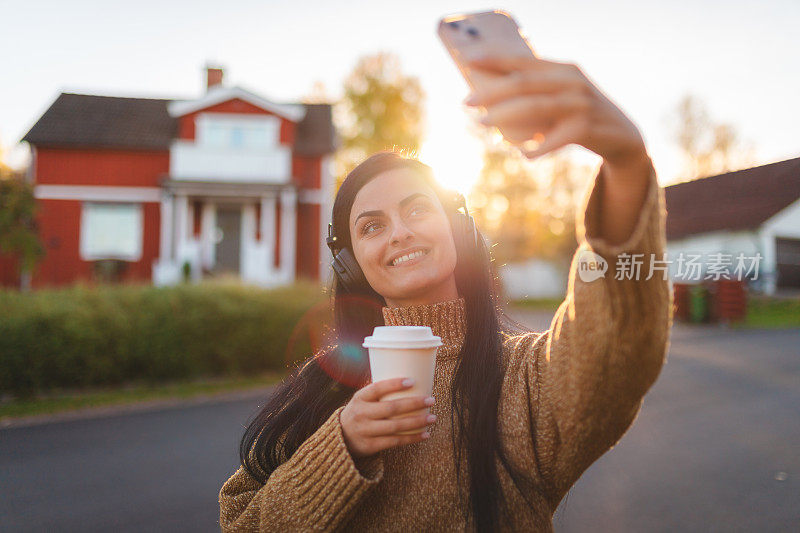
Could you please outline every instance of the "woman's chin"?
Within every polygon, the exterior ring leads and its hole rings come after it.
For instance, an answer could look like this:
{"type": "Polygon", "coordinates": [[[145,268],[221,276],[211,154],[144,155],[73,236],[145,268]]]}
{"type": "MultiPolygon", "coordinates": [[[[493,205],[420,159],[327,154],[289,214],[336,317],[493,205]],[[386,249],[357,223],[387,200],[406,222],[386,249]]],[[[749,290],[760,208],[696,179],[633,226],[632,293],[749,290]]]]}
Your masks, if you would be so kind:
{"type": "Polygon", "coordinates": [[[407,295],[419,293],[428,290],[432,287],[436,286],[439,280],[434,279],[424,272],[406,272],[404,273],[398,273],[393,276],[392,283],[397,293],[407,295]]]}

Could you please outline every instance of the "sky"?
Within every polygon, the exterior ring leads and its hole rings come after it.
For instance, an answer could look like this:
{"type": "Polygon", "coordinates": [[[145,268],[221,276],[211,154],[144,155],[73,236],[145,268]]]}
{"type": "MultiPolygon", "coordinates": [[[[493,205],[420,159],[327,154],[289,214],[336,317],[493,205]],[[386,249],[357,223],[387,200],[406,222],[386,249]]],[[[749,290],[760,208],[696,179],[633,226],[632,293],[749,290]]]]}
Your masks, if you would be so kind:
{"type": "MultiPolygon", "coordinates": [[[[339,97],[343,81],[361,56],[383,51],[398,55],[404,72],[419,78],[426,95],[427,130],[420,155],[446,184],[466,192],[481,170],[481,144],[468,132],[469,120],[462,103],[469,91],[435,34],[440,16],[502,8],[514,16],[537,54],[546,59],[573,62],[639,127],[662,183],[676,181],[681,164],[669,119],[681,97],[690,92],[704,101],[713,120],[733,124],[742,139],[754,146],[757,165],[800,156],[800,64],[797,54],[800,49],[800,4],[797,0],[745,1],[736,0],[608,1],[561,0],[488,3],[467,1],[269,1],[141,0],[137,2],[0,0],[0,48],[3,60],[0,88],[0,141],[12,166],[24,165],[27,149],[18,141],[62,91],[123,96],[190,98],[200,96],[204,89],[204,66],[210,62],[224,66],[226,84],[241,86],[277,102],[297,101],[311,93],[315,82],[322,82],[331,98],[339,97]]],[[[570,151],[589,162],[600,158],[583,148],[570,151]]]]}

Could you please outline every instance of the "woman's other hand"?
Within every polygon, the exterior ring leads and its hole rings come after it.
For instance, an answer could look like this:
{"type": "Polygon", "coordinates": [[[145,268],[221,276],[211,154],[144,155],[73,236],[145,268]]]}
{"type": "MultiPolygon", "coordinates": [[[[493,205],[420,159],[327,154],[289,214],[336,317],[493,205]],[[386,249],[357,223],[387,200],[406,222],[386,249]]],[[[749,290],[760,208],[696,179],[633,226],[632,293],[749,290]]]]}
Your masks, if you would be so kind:
{"type": "Polygon", "coordinates": [[[628,117],[601,92],[575,64],[554,62],[538,58],[486,58],[469,63],[469,68],[483,71],[488,79],[479,90],[472,93],[465,102],[469,106],[483,107],[486,112],[481,121],[485,125],[499,127],[507,141],[519,146],[527,157],[532,159],[572,143],[579,144],[603,157],[611,166],[626,167],[641,160],[646,151],[641,134],[628,117]],[[539,145],[530,147],[531,141],[539,145]]]}
{"type": "Polygon", "coordinates": [[[483,107],[486,111],[481,121],[485,125],[498,127],[508,141],[520,147],[525,156],[532,159],[570,144],[578,144],[600,155],[604,161],[606,184],[603,190],[600,236],[613,245],[622,243],[631,235],[644,200],[652,164],[640,133],[632,121],[596,87],[575,64],[554,62],[532,57],[528,58],[486,58],[470,63],[469,68],[478,69],[489,75],[480,90],[475,92],[465,101],[466,105],[483,107]],[[528,146],[531,141],[538,144],[533,148],[528,146]]]}
{"type": "Polygon", "coordinates": [[[422,441],[430,437],[428,432],[412,435],[397,435],[396,432],[420,429],[434,422],[436,416],[426,413],[390,419],[392,417],[425,409],[433,404],[433,399],[427,400],[425,396],[417,396],[385,401],[379,401],[386,394],[407,389],[414,384],[404,385],[404,378],[394,378],[369,384],[356,392],[340,414],[340,419],[345,443],[352,456],[356,458],[369,456],[388,448],[422,441]]]}

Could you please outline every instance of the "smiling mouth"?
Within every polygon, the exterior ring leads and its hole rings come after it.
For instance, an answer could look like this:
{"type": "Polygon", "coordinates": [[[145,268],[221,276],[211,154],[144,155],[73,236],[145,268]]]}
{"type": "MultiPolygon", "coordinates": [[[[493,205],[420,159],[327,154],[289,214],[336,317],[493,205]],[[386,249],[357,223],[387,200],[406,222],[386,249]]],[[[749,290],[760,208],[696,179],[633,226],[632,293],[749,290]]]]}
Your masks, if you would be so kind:
{"type": "Polygon", "coordinates": [[[397,267],[411,265],[415,264],[421,260],[424,257],[430,253],[430,249],[423,249],[400,257],[388,265],[392,267],[397,267]]]}

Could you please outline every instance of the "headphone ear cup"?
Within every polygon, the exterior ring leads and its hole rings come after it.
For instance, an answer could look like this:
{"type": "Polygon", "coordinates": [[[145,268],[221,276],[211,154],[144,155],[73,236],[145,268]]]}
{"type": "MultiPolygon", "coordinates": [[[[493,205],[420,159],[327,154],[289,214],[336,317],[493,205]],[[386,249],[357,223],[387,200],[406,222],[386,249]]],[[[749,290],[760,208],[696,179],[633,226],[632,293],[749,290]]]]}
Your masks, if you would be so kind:
{"type": "Polygon", "coordinates": [[[466,200],[463,194],[457,192],[454,199],[454,219],[453,229],[455,233],[455,238],[461,239],[465,249],[472,246],[477,248],[479,238],[476,225],[473,218],[470,214],[466,204],[466,200]],[[463,213],[458,210],[463,208],[463,213]]]}
{"type": "Polygon", "coordinates": [[[353,255],[348,248],[342,248],[336,253],[334,258],[333,267],[348,290],[352,290],[359,286],[363,286],[367,283],[364,274],[353,255]]]}
{"type": "Polygon", "coordinates": [[[454,240],[456,240],[456,244],[459,245],[459,240],[462,249],[467,249],[471,246],[477,246],[478,236],[474,220],[471,215],[462,213],[460,211],[456,211],[454,215],[453,222],[454,240]]]}
{"type": "Polygon", "coordinates": [[[348,273],[347,269],[339,257],[339,252],[335,252],[331,265],[336,274],[344,285],[350,285],[350,277],[348,273]]]}
{"type": "Polygon", "coordinates": [[[472,216],[468,214],[465,217],[465,223],[466,227],[465,230],[465,234],[467,238],[471,240],[472,244],[477,248],[479,236],[478,234],[476,225],[472,216]]]}

